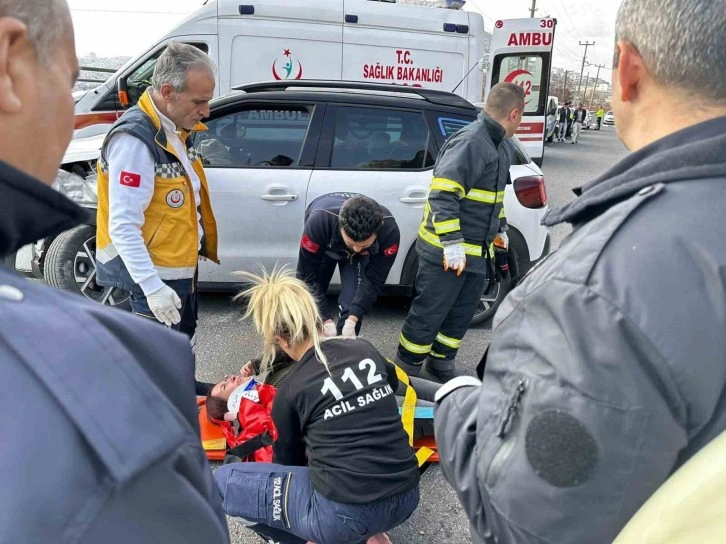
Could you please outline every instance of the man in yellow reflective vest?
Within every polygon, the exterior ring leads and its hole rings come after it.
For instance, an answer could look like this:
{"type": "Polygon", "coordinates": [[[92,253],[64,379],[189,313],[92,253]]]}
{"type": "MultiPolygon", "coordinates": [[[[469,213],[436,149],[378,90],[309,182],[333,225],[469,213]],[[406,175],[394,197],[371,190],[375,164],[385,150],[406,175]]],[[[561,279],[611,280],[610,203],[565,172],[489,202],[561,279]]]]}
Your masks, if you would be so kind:
{"type": "Polygon", "coordinates": [[[418,376],[426,359],[426,373],[420,376],[444,382],[457,375],[455,358],[462,339],[470,323],[486,284],[490,245],[496,236],[498,247],[507,248],[506,221],[502,216],[504,192],[509,177],[510,157],[504,139],[513,136],[521,122],[524,106],[524,93],[521,87],[506,82],[492,86],[483,111],[477,120],[453,135],[442,148],[437,160],[416,246],[419,262],[416,284],[417,293],[400,334],[396,363],[411,375],[418,376]]]}
{"type": "MultiPolygon", "coordinates": [[[[197,269],[199,254],[217,262],[217,231],[202,163],[192,144],[192,132],[206,129],[200,121],[209,115],[209,102],[213,97],[215,85],[215,65],[205,53],[190,45],[172,42],[158,59],[150,88],[145,91],[137,105],[126,112],[113,126],[104,140],[98,165],[97,266],[99,283],[129,290],[132,311],[138,315],[155,320],[188,335],[194,349],[197,317],[197,269]]],[[[197,394],[207,393],[204,385],[197,382],[197,394]]]]}

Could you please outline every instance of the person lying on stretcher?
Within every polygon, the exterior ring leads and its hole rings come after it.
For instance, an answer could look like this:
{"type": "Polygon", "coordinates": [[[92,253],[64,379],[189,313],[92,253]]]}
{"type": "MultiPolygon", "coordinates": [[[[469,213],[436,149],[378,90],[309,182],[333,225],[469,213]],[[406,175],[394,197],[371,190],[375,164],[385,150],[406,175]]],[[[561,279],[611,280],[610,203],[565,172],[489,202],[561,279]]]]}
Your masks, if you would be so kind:
{"type": "MultiPolygon", "coordinates": [[[[211,389],[206,401],[207,414],[212,421],[232,421],[238,418],[239,402],[233,402],[231,407],[228,401],[233,392],[238,388],[245,389],[253,376],[258,382],[269,384],[277,387],[281,385],[294,366],[295,361],[288,356],[285,352],[278,348],[275,352],[275,356],[267,371],[262,371],[262,358],[251,359],[243,366],[238,374],[228,375],[211,389]]],[[[409,382],[415,391],[417,400],[416,408],[433,408],[434,395],[441,385],[431,381],[409,376],[409,382]]],[[[433,418],[419,419],[414,419],[414,439],[434,435],[433,418]]],[[[401,381],[395,391],[398,407],[402,406],[407,386],[401,381]]],[[[321,342],[328,341],[324,337],[321,342]]]]}
{"type": "MultiPolygon", "coordinates": [[[[232,463],[220,467],[215,473],[226,513],[240,518],[259,534],[285,544],[312,542],[318,544],[385,542],[387,538],[382,533],[395,527],[410,517],[419,502],[419,477],[418,464],[400,418],[394,392],[399,384],[394,368],[367,340],[334,338],[322,343],[322,320],[313,297],[304,283],[279,270],[261,276],[245,275],[252,287],[242,294],[249,300],[246,316],[251,317],[263,339],[262,371],[273,360],[277,346],[293,360],[292,369],[278,388],[272,408],[272,419],[278,434],[273,446],[273,463],[232,463]]],[[[243,384],[235,376],[214,387],[214,394],[226,395],[228,387],[236,389],[243,384]]]]}

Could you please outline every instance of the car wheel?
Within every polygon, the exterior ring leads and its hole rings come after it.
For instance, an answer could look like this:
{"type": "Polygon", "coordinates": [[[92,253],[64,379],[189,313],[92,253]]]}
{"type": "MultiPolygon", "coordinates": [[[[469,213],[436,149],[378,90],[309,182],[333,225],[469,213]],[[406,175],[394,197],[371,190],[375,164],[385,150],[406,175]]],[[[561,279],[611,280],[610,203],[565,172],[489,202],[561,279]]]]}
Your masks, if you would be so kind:
{"type": "Polygon", "coordinates": [[[44,277],[48,284],[57,288],[81,294],[88,299],[103,304],[129,309],[129,292],[118,288],[101,286],[96,281],[96,230],[94,226],[86,225],[81,225],[58,235],[49,247],[45,258],[44,277]]]}
{"type": "Polygon", "coordinates": [[[482,294],[477,308],[471,321],[471,325],[486,324],[492,320],[498,308],[510,290],[510,280],[506,280],[501,282],[496,282],[492,288],[487,287],[482,294]]]}

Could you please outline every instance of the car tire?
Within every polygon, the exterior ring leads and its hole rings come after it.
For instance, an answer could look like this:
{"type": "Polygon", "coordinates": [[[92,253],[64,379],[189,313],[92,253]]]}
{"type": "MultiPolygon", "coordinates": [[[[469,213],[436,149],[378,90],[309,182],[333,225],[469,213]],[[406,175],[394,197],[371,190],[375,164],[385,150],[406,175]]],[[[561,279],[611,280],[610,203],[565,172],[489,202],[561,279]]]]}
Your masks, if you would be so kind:
{"type": "Polygon", "coordinates": [[[62,233],[55,238],[48,248],[45,258],[44,273],[44,279],[50,285],[57,288],[80,294],[89,300],[125,309],[130,309],[129,299],[130,293],[121,289],[102,286],[96,283],[96,258],[95,254],[96,246],[96,230],[94,226],[88,225],[81,225],[62,233]]]}
{"type": "Polygon", "coordinates": [[[490,291],[487,287],[483,293],[471,322],[471,326],[487,324],[492,320],[503,300],[512,289],[513,281],[516,283],[530,270],[533,264],[529,259],[526,242],[521,233],[512,227],[510,227],[509,235],[510,245],[510,249],[517,261],[518,273],[517,278],[505,280],[497,283],[496,290],[490,291]]]}
{"type": "Polygon", "coordinates": [[[483,292],[476,310],[469,326],[487,324],[491,321],[500,305],[510,290],[511,280],[506,280],[499,282],[495,282],[495,286],[489,289],[489,285],[483,292]]]}

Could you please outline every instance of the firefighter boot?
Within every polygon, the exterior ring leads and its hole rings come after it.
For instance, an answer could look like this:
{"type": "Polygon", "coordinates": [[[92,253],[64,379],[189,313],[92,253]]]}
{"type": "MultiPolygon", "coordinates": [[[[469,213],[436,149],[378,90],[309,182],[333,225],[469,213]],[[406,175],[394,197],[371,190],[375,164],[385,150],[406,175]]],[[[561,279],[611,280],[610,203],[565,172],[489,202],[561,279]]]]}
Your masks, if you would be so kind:
{"type": "Polygon", "coordinates": [[[399,367],[409,376],[418,377],[421,371],[422,363],[412,364],[404,362],[397,354],[394,360],[394,364],[399,367]]]}
{"type": "Polygon", "coordinates": [[[444,383],[456,377],[464,375],[466,374],[456,368],[455,359],[436,359],[429,356],[426,360],[424,367],[424,372],[442,383],[444,383]]]}

